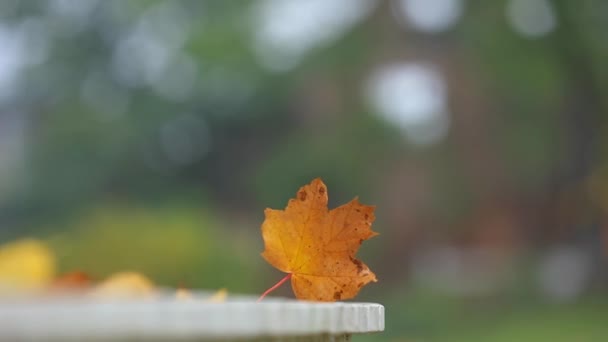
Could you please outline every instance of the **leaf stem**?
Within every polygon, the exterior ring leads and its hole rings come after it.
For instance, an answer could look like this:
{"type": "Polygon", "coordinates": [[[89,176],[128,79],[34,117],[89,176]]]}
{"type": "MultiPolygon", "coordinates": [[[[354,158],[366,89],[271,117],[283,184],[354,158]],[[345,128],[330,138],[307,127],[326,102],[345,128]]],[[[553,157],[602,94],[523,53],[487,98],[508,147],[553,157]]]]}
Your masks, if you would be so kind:
{"type": "Polygon", "coordinates": [[[277,283],[263,293],[256,302],[260,303],[265,296],[279,287],[285,282],[291,278],[292,274],[293,273],[289,273],[277,283]]]}

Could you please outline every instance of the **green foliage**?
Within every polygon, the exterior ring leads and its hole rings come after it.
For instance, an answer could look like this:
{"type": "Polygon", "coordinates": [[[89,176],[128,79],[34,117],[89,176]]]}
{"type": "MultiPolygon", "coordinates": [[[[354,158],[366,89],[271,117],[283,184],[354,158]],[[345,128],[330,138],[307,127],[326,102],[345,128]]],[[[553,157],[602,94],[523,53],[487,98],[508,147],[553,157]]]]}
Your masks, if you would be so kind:
{"type": "Polygon", "coordinates": [[[86,212],[62,226],[51,230],[57,233],[47,239],[57,255],[60,268],[64,273],[73,270],[82,270],[99,279],[117,271],[130,270],[141,272],[159,284],[170,287],[184,286],[188,287],[213,289],[223,287],[235,292],[244,291],[255,291],[257,263],[250,257],[259,253],[249,244],[243,243],[246,239],[236,239],[228,234],[221,224],[211,215],[193,207],[165,206],[158,208],[138,207],[115,203],[108,206],[99,207],[86,212]]]}

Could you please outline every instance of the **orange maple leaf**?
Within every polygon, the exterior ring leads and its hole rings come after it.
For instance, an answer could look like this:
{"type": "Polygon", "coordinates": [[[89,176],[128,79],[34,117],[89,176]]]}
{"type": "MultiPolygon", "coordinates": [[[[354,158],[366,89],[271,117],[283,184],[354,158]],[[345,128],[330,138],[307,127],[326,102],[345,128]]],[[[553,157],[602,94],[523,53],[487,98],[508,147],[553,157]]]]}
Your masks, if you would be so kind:
{"type": "Polygon", "coordinates": [[[332,210],[327,209],[328,199],[327,188],[321,179],[318,178],[298,190],[296,198],[290,199],[285,210],[265,209],[265,220],[261,228],[265,246],[262,256],[274,267],[289,274],[276,286],[270,289],[263,296],[291,277],[292,288],[297,298],[307,300],[330,301],[353,298],[365,284],[377,280],[373,272],[363,263],[354,257],[363,241],[379,234],[371,230],[371,225],[374,219],[374,206],[361,205],[356,198],[346,204],[332,210]]]}

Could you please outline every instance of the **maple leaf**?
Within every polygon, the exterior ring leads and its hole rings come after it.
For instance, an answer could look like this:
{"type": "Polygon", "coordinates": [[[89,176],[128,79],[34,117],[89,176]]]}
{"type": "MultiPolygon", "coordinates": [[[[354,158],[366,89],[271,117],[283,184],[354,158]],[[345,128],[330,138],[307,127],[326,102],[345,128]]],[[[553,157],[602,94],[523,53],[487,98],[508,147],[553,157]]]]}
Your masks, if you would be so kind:
{"type": "Polygon", "coordinates": [[[265,220],[261,228],[265,246],[262,256],[274,267],[288,274],[283,280],[264,294],[260,299],[283,282],[291,278],[292,289],[298,299],[323,301],[332,301],[353,298],[365,284],[377,281],[373,272],[363,263],[354,257],[363,241],[378,234],[370,229],[374,218],[374,206],[361,205],[356,198],[346,204],[332,210],[327,210],[328,199],[327,188],[321,179],[318,178],[298,190],[296,198],[290,199],[285,210],[265,209],[265,220]]]}

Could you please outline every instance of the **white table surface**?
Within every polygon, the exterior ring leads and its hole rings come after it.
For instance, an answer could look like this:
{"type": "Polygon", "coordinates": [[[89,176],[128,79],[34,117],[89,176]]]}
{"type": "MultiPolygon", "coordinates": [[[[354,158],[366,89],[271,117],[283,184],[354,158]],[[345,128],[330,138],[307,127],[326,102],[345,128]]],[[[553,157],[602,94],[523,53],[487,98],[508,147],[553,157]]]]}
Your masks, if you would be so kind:
{"type": "Polygon", "coordinates": [[[321,340],[344,340],[338,337],[352,334],[384,331],[384,308],[381,304],[347,302],[321,303],[269,298],[260,303],[249,297],[236,297],[221,303],[213,303],[204,300],[204,296],[195,294],[192,298],[178,299],[172,296],[124,300],[97,299],[88,297],[71,298],[0,299],[0,340],[135,340],[159,339],[208,340],[253,339],[265,338],[278,340],[282,337],[324,336],[321,340]]]}

